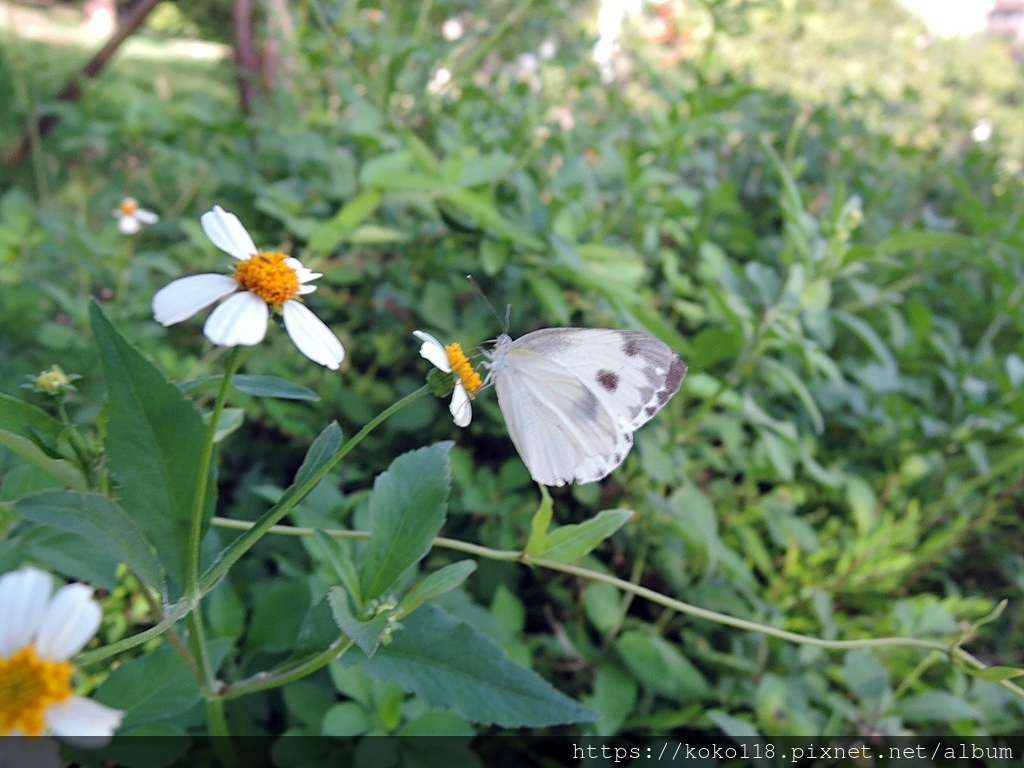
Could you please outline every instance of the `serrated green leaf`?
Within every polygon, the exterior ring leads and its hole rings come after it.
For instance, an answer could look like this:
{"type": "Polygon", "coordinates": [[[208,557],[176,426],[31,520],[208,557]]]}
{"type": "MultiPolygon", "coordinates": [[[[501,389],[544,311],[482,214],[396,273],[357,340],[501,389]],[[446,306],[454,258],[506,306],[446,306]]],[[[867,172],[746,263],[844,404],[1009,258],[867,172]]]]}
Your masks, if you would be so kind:
{"type": "Polygon", "coordinates": [[[38,524],[52,527],[78,535],[92,546],[126,564],[137,576],[162,593],[165,589],[163,569],[149,542],[135,521],[118,505],[107,497],[96,494],[65,491],[44,491],[20,499],[14,506],[14,511],[21,516],[38,524]]]}
{"type": "Polygon", "coordinates": [[[562,526],[548,533],[545,547],[542,557],[564,563],[574,563],[593,550],[605,539],[613,534],[633,516],[633,512],[629,510],[603,510],[595,517],[582,523],[562,526]]]}
{"type": "Polygon", "coordinates": [[[403,621],[403,630],[395,634],[391,643],[381,647],[372,659],[356,654],[344,656],[341,661],[357,664],[376,680],[392,680],[430,705],[447,708],[474,722],[511,728],[538,727],[593,721],[599,717],[593,711],[564,695],[535,673],[512,662],[500,647],[470,626],[428,603],[403,621]]]}
{"type": "MultiPolygon", "coordinates": [[[[318,402],[320,398],[317,393],[306,387],[298,385],[276,376],[264,375],[251,375],[239,374],[232,377],[231,384],[236,390],[253,396],[270,397],[280,399],[318,402]]],[[[219,382],[219,376],[214,378],[219,382]]]]}
{"type": "Polygon", "coordinates": [[[365,554],[361,574],[362,595],[364,600],[372,600],[389,589],[405,570],[424,557],[445,520],[451,472],[447,455],[454,443],[446,441],[398,456],[387,470],[376,478],[369,506],[373,529],[365,554]]]}
{"type": "Polygon", "coordinates": [[[476,562],[471,560],[463,560],[448,565],[430,574],[419,582],[404,596],[399,605],[402,615],[410,614],[427,601],[455,589],[464,582],[466,578],[476,570],[477,566],[476,562]]]}
{"type": "Polygon", "coordinates": [[[351,610],[348,593],[342,587],[334,587],[329,591],[328,600],[334,620],[343,633],[358,645],[367,657],[372,657],[380,645],[385,631],[388,627],[390,617],[387,613],[379,615],[368,621],[364,621],[354,616],[351,610]]]}
{"type": "MultiPolygon", "coordinates": [[[[119,501],[160,554],[170,585],[183,584],[192,505],[200,472],[213,473],[213,468],[198,466],[205,437],[204,421],[195,406],[156,368],[115,329],[94,301],[90,306],[90,319],[108,392],[109,417],[105,442],[110,468],[117,480],[119,501]]],[[[215,500],[216,484],[211,476],[204,506],[203,527],[209,523],[215,500]]]]}
{"type": "Polygon", "coordinates": [[[531,521],[531,532],[524,551],[528,555],[535,557],[540,557],[547,547],[547,531],[550,526],[553,515],[553,501],[546,487],[540,486],[541,492],[541,501],[531,521]]]}

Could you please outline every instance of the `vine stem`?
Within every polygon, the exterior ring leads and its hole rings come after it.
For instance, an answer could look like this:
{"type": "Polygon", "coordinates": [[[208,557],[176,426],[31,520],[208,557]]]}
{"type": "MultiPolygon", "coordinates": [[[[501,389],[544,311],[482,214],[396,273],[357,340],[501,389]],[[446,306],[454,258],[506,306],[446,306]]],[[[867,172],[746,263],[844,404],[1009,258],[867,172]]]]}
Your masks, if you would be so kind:
{"type": "MultiPolygon", "coordinates": [[[[583,567],[541,558],[532,557],[518,550],[498,550],[460,540],[437,536],[433,541],[433,546],[467,553],[491,560],[513,562],[568,574],[593,581],[602,582],[678,612],[724,625],[755,632],[798,644],[814,646],[829,650],[848,650],[858,648],[899,647],[914,647],[939,653],[979,669],[984,669],[988,666],[957,645],[908,637],[887,637],[852,640],[832,640],[801,634],[692,605],[623,579],[583,567]]],[[[274,525],[267,529],[267,533],[299,537],[314,536],[318,529],[303,527],[274,525]]],[[[320,532],[337,539],[367,540],[371,537],[371,532],[331,529],[325,529],[320,532]]],[[[251,528],[253,523],[216,517],[211,522],[217,527],[237,529],[251,528]]],[[[1024,700],[1024,689],[1007,680],[998,680],[998,684],[1024,700]]]]}

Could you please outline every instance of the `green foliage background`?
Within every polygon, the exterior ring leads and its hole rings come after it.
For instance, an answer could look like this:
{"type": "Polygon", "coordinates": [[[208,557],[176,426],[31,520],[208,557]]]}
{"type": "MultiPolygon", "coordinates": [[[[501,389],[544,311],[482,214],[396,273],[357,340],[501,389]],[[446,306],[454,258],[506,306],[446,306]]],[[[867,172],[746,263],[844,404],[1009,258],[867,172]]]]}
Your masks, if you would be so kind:
{"type": "MultiPolygon", "coordinates": [[[[308,303],[340,335],[349,353],[339,375],[308,365],[278,328],[248,358],[245,373],[278,375],[317,391],[319,404],[232,395],[246,418],[221,447],[218,515],[251,521],[289,484],[308,446],[332,418],[348,436],[423,380],[426,370],[410,332],[422,327],[468,348],[500,331],[463,276],[473,273],[496,304],[511,303],[513,335],[553,324],[643,328],[673,345],[691,368],[682,390],[638,436],[635,452],[607,482],[553,492],[555,519],[565,525],[617,507],[636,514],[583,563],[709,609],[832,640],[904,635],[945,641],[1010,601],[967,647],[990,665],[1022,665],[1022,302],[1021,69],[1001,41],[924,40],[922,26],[891,2],[705,0],[674,9],[672,43],[626,34],[626,71],[615,84],[602,84],[590,59],[595,8],[565,2],[459,3],[361,5],[324,0],[298,3],[294,71],[247,116],[238,113],[229,65],[163,60],[154,75],[126,57],[69,105],[46,101],[86,55],[5,38],[0,80],[1,134],[11,137],[32,110],[56,111],[63,121],[40,151],[4,179],[0,204],[0,389],[6,394],[54,362],[83,376],[70,411],[86,431],[106,424],[98,357],[86,315],[93,296],[119,329],[176,382],[216,374],[225,354],[203,341],[197,319],[163,330],[149,314],[153,292],[178,275],[222,270],[227,259],[205,240],[197,217],[216,203],[237,214],[262,246],[282,246],[325,275],[308,303]],[[109,212],[129,193],[163,219],[133,240],[121,237],[109,212]],[[975,143],[969,131],[983,117],[996,125],[991,142],[975,143]],[[439,32],[445,18],[459,17],[466,34],[450,43],[439,32]]],[[[1022,727],[1022,702],[1005,689],[910,647],[832,653],[692,619],[599,584],[482,559],[472,577],[438,604],[603,718],[580,731],[598,734],[718,728],[730,734],[1015,733],[1022,727]]],[[[484,392],[469,430],[455,430],[441,401],[419,401],[383,424],[293,515],[300,526],[365,528],[372,479],[406,451],[451,438],[452,491],[444,535],[507,550],[525,547],[539,494],[508,441],[494,397],[484,392]]],[[[224,642],[223,676],[243,676],[287,657],[316,590],[336,581],[330,553],[313,541],[271,536],[210,595],[207,619],[224,642]]],[[[240,732],[389,732],[472,733],[471,717],[432,707],[365,665],[336,662],[322,674],[232,703],[231,723],[240,732]]],[[[117,640],[152,621],[132,584],[109,555],[94,555],[1,509],[0,571],[29,557],[109,590],[103,641],[117,640]]],[[[6,450],[0,453],[0,500],[52,486],[53,480],[6,450]]],[[[197,698],[183,690],[179,706],[135,716],[134,727],[202,728],[197,698]]],[[[130,664],[181,665],[165,646],[130,664]]],[[[422,564],[428,572],[458,559],[437,549],[422,564]]],[[[230,537],[214,526],[210,546],[230,537]]]]}

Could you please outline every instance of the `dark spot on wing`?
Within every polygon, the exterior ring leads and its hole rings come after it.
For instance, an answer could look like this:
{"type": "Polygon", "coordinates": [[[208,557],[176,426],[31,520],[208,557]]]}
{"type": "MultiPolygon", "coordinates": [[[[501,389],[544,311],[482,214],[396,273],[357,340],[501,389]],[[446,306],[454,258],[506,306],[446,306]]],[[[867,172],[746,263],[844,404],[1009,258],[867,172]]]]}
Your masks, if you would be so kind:
{"type": "Polygon", "coordinates": [[[602,369],[597,372],[596,378],[601,387],[610,393],[614,393],[618,387],[620,379],[618,374],[606,369],[602,369]]]}
{"type": "Polygon", "coordinates": [[[641,346],[639,337],[630,335],[627,338],[623,347],[623,352],[630,357],[635,357],[640,354],[641,346]]]}
{"type": "Polygon", "coordinates": [[[613,456],[613,461],[617,467],[624,460],[624,456],[620,453],[615,453],[613,456]]]}
{"type": "Polygon", "coordinates": [[[653,406],[648,406],[644,408],[645,413],[649,416],[653,416],[657,411],[659,407],[653,406]]]}
{"type": "Polygon", "coordinates": [[[678,390],[687,372],[687,365],[676,357],[671,365],[665,380],[665,389],[671,394],[675,394],[678,390]]]}

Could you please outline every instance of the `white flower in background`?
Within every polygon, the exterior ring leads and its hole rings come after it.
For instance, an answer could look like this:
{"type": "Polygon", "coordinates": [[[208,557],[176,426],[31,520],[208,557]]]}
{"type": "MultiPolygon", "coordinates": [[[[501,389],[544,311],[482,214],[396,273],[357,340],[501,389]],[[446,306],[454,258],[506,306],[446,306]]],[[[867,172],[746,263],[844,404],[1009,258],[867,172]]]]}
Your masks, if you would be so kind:
{"type": "Polygon", "coordinates": [[[460,39],[464,33],[464,26],[459,19],[453,17],[445,20],[442,25],[442,35],[445,40],[450,42],[460,39]]]}
{"type": "Polygon", "coordinates": [[[988,119],[984,118],[977,121],[971,132],[971,136],[974,141],[980,143],[988,141],[993,136],[993,123],[988,119]]]}
{"type": "Polygon", "coordinates": [[[333,370],[338,368],[345,355],[340,339],[297,298],[317,290],[308,283],[322,276],[304,267],[300,261],[281,252],[262,252],[257,249],[250,235],[235,215],[217,206],[201,216],[201,224],[205,233],[216,246],[238,260],[233,275],[211,274],[194,275],[176,280],[157,292],[152,303],[155,320],[166,326],[180,322],[222,299],[226,299],[208,316],[203,331],[209,341],[222,346],[255,345],[265,338],[271,310],[280,313],[290,338],[306,357],[333,370]]]}
{"type": "Polygon", "coordinates": [[[447,373],[453,373],[457,376],[450,406],[450,411],[457,426],[464,427],[469,425],[472,417],[471,400],[472,396],[482,385],[481,377],[477,374],[468,360],[459,343],[454,343],[446,347],[430,334],[417,330],[413,334],[423,342],[420,349],[421,356],[431,362],[434,366],[447,373]]]}
{"type": "Polygon", "coordinates": [[[71,682],[73,667],[67,660],[79,652],[93,636],[99,626],[102,614],[100,607],[92,597],[92,589],[82,584],[65,585],[54,593],[51,575],[34,568],[25,568],[0,576],[0,736],[51,733],[75,744],[75,737],[88,737],[76,742],[83,746],[100,746],[96,738],[109,739],[120,724],[124,713],[73,693],[71,682]]]}
{"type": "Polygon", "coordinates": [[[134,198],[126,197],[112,214],[118,218],[118,226],[121,233],[127,235],[137,234],[144,225],[150,225],[159,221],[159,216],[153,212],[139,207],[137,202],[134,198]]]}
{"type": "Polygon", "coordinates": [[[429,93],[436,94],[443,92],[452,79],[452,74],[450,70],[444,67],[440,67],[435,72],[433,76],[426,86],[429,93]]]}

